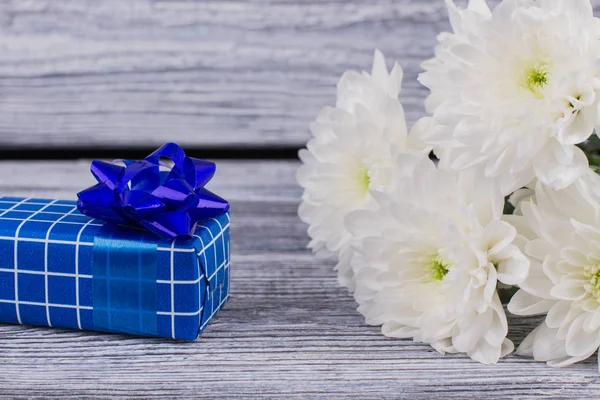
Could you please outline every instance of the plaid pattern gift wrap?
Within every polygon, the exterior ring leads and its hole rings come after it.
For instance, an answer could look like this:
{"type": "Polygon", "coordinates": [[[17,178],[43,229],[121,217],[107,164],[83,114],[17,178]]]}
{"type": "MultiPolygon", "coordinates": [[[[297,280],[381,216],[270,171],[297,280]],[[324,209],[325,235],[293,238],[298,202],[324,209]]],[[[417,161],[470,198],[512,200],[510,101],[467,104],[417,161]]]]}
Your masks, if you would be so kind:
{"type": "Polygon", "coordinates": [[[195,340],[229,297],[229,213],[224,213],[214,218],[199,223],[193,236],[181,237],[168,241],[143,230],[109,224],[80,214],[74,201],[0,197],[0,322],[114,332],[188,340],[195,340]]]}

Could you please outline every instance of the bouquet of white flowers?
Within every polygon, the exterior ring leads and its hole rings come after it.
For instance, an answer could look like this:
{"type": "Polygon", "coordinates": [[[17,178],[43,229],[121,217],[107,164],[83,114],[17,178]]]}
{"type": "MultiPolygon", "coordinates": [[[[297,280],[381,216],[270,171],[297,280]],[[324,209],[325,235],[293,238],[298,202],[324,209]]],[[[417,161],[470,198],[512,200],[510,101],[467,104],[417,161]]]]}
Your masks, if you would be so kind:
{"type": "Polygon", "coordinates": [[[311,126],[313,137],[299,154],[303,163],[297,178],[304,190],[299,217],[309,225],[310,247],[319,255],[336,257],[339,281],[352,292],[368,324],[382,326],[383,335],[428,343],[440,353],[464,353],[481,363],[494,363],[513,350],[513,343],[507,338],[508,324],[498,289],[519,288],[508,304],[508,312],[519,315],[546,315],[544,322],[528,335],[516,352],[562,367],[588,358],[600,347],[600,177],[596,173],[600,159],[592,135],[600,120],[600,19],[594,17],[590,0],[505,0],[491,11],[484,0],[470,0],[467,10],[458,8],[452,0],[446,0],[453,32],[440,34],[434,58],[425,62],[419,81],[432,91],[425,104],[429,116],[418,121],[409,134],[399,97],[403,72],[397,63],[389,73],[382,54],[377,50],[371,73],[346,72],[339,81],[336,107],[325,107],[311,126]]]}

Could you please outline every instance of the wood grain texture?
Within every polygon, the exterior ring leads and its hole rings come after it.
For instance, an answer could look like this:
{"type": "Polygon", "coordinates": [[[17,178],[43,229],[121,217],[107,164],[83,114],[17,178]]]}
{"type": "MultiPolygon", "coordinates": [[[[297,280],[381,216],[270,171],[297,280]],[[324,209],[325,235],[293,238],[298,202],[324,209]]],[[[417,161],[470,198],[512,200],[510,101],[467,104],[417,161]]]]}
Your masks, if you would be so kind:
{"type": "Polygon", "coordinates": [[[376,0],[372,1],[308,0],[127,0],[1,0],[0,8],[0,144],[6,146],[122,146],[158,144],[171,140],[188,145],[204,146],[237,145],[241,146],[302,145],[309,136],[308,125],[323,105],[335,103],[335,83],[346,69],[370,69],[374,48],[380,48],[392,59],[398,59],[407,71],[402,97],[411,124],[424,113],[422,103],[427,92],[415,81],[421,61],[432,56],[436,35],[448,26],[443,0],[376,0]]]}
{"type": "MultiPolygon", "coordinates": [[[[442,357],[428,346],[410,341],[384,338],[377,327],[366,327],[350,295],[338,286],[332,263],[316,260],[305,248],[307,241],[305,227],[295,216],[300,192],[292,178],[298,164],[287,162],[222,162],[212,189],[232,201],[232,298],[197,342],[185,343],[118,335],[7,325],[0,326],[0,396],[7,398],[154,398],[311,398],[344,399],[348,398],[455,399],[599,398],[600,382],[595,358],[565,369],[555,369],[529,359],[512,355],[493,366],[483,366],[460,355],[442,357]]],[[[0,194],[47,196],[69,199],[79,189],[92,182],[87,171],[88,163],[0,163],[0,194]]],[[[510,317],[510,338],[518,343],[541,319],[510,317]]]]}

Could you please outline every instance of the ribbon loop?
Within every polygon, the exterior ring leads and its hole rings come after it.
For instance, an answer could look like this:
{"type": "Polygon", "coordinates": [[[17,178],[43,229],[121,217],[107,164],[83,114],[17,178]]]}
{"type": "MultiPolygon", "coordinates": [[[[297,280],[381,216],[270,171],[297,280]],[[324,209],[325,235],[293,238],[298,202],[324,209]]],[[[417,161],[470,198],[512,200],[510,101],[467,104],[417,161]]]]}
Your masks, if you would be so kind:
{"type": "Polygon", "coordinates": [[[167,143],[144,159],[139,161],[123,160],[121,165],[96,160],[92,162],[91,171],[99,184],[78,193],[78,208],[85,215],[115,223],[131,225],[142,227],[165,239],[170,239],[184,235],[192,235],[199,221],[209,219],[228,211],[229,205],[225,200],[204,188],[214,175],[217,167],[214,163],[187,157],[181,147],[174,143],[167,143]],[[165,158],[172,162],[165,162],[165,158]]]}

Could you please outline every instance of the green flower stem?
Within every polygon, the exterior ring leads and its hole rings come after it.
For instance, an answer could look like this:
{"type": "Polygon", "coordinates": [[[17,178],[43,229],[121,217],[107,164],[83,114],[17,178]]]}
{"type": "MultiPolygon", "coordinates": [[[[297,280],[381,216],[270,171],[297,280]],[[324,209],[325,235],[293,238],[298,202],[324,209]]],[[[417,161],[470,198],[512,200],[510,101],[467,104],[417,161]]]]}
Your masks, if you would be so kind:
{"type": "Polygon", "coordinates": [[[589,153],[585,152],[588,159],[591,168],[597,173],[599,173],[600,169],[600,156],[599,154],[589,153]]]}
{"type": "Polygon", "coordinates": [[[588,140],[578,145],[584,152],[588,160],[591,169],[595,171],[598,174],[600,174],[600,140],[596,134],[593,134],[588,140]]]}
{"type": "Polygon", "coordinates": [[[600,149],[600,138],[595,134],[593,134],[584,142],[578,145],[581,148],[587,153],[597,153],[600,149]]]}
{"type": "Polygon", "coordinates": [[[591,165],[600,166],[600,140],[596,134],[593,134],[589,139],[584,142],[576,145],[583,150],[587,157],[591,165]]]}

